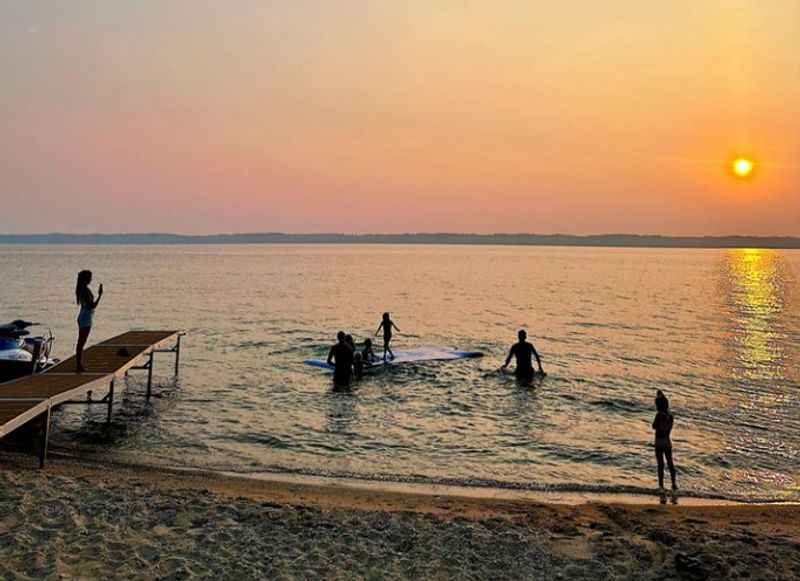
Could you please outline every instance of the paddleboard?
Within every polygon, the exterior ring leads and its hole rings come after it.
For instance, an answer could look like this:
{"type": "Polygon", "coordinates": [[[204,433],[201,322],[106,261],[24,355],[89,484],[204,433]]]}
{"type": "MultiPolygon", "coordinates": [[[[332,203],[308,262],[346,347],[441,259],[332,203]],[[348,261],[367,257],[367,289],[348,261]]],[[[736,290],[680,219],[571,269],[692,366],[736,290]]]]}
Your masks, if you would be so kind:
{"type": "MultiPolygon", "coordinates": [[[[389,359],[384,363],[382,359],[382,350],[377,354],[379,359],[364,369],[380,368],[380,367],[420,362],[454,360],[482,357],[484,353],[472,351],[464,351],[446,348],[432,347],[424,347],[413,349],[392,349],[395,355],[395,359],[389,359]]],[[[308,365],[325,369],[332,370],[333,366],[327,364],[326,359],[307,359],[303,362],[308,365]]]]}

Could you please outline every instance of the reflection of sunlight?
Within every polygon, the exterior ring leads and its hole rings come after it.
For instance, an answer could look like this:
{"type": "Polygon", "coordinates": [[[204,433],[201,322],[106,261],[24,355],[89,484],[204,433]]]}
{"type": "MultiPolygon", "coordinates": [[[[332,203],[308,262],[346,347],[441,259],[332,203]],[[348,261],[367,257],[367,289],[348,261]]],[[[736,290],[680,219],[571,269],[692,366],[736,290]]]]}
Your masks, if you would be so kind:
{"type": "Polygon", "coordinates": [[[739,358],[751,374],[774,376],[779,369],[776,365],[781,356],[780,340],[776,335],[775,326],[783,309],[782,282],[777,253],[771,250],[745,249],[732,251],[729,255],[731,300],[738,329],[736,340],[739,345],[739,358]]]}

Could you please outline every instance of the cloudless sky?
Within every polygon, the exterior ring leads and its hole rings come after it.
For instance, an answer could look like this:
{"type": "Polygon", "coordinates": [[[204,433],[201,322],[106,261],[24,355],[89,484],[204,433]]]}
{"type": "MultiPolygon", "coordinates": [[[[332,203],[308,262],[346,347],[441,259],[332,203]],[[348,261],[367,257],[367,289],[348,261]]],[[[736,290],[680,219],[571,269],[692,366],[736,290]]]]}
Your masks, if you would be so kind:
{"type": "Polygon", "coordinates": [[[800,2],[789,0],[552,1],[516,0],[288,0],[284,2],[195,0],[79,1],[0,0],[0,232],[417,232],[421,231],[800,235],[800,2]],[[734,179],[727,166],[736,155],[752,156],[759,164],[751,180],[734,179]]]}

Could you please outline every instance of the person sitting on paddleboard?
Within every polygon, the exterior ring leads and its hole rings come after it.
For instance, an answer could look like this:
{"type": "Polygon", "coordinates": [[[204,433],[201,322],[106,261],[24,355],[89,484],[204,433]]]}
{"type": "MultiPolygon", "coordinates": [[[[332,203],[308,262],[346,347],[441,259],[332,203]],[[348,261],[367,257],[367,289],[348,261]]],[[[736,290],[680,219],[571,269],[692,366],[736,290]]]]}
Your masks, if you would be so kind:
{"type": "Polygon", "coordinates": [[[353,369],[354,354],[353,349],[348,342],[345,334],[342,330],[337,333],[337,343],[331,347],[327,359],[328,365],[334,366],[334,385],[345,387],[350,384],[353,369]]]}
{"type": "Polygon", "coordinates": [[[395,357],[389,346],[392,336],[392,327],[400,333],[400,330],[390,318],[389,312],[383,313],[382,320],[375,334],[377,336],[383,328],[384,345],[383,348],[383,360],[386,361],[387,353],[393,360],[395,357]]]}
{"type": "Polygon", "coordinates": [[[370,365],[378,359],[374,353],[371,339],[367,338],[364,342],[364,346],[362,352],[362,359],[365,365],[370,365]]]}
{"type": "Polygon", "coordinates": [[[527,334],[525,330],[520,330],[518,333],[519,342],[512,346],[504,364],[501,369],[507,368],[512,358],[516,358],[515,376],[522,381],[531,381],[535,375],[531,358],[535,356],[538,367],[538,374],[545,375],[542,366],[539,354],[531,343],[527,342],[527,334]]]}

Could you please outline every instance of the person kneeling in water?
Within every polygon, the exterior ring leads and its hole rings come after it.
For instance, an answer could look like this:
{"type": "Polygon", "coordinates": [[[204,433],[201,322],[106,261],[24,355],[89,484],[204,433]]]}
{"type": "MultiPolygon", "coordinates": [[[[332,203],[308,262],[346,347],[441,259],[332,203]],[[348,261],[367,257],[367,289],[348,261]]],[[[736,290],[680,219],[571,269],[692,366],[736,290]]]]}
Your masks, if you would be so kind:
{"type": "Polygon", "coordinates": [[[365,365],[369,366],[377,360],[377,357],[374,353],[371,339],[367,338],[364,342],[364,346],[362,352],[362,359],[365,365]]]}
{"type": "Polygon", "coordinates": [[[526,382],[531,382],[535,374],[532,363],[532,359],[535,355],[538,367],[538,373],[542,375],[546,375],[543,370],[540,357],[534,346],[530,343],[526,341],[527,335],[525,330],[518,331],[518,342],[512,346],[504,364],[500,369],[506,369],[511,361],[512,358],[516,358],[515,376],[521,381],[526,382]]]}

